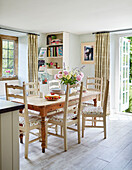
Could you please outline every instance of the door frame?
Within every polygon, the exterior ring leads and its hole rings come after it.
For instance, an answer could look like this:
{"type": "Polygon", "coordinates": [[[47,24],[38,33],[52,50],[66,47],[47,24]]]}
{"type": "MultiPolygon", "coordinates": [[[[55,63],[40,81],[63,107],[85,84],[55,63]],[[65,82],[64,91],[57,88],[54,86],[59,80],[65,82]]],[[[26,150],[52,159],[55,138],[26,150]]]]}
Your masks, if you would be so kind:
{"type": "Polygon", "coordinates": [[[120,85],[120,54],[119,56],[120,52],[120,45],[119,43],[120,37],[132,37],[132,31],[131,33],[127,33],[115,34],[116,38],[115,39],[115,51],[114,49],[115,53],[115,111],[116,113],[120,113],[119,110],[119,103],[120,87],[119,89],[120,85]]]}

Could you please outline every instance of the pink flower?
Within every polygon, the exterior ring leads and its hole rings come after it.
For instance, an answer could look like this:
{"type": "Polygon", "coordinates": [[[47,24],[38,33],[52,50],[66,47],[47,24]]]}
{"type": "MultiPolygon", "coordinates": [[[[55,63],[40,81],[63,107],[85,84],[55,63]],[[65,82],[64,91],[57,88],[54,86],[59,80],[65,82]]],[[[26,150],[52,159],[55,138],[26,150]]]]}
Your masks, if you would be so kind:
{"type": "Polygon", "coordinates": [[[53,62],[50,62],[50,65],[53,65],[53,62]]]}
{"type": "Polygon", "coordinates": [[[62,74],[58,74],[58,78],[60,79],[64,76],[62,74]]]}
{"type": "Polygon", "coordinates": [[[64,74],[67,75],[70,73],[68,71],[64,71],[64,74]]]}
{"type": "Polygon", "coordinates": [[[10,70],[7,70],[6,73],[10,73],[10,70]]]}
{"type": "Polygon", "coordinates": [[[82,72],[81,71],[80,75],[83,79],[84,76],[84,73],[82,72]]]}
{"type": "Polygon", "coordinates": [[[83,78],[79,75],[77,75],[77,81],[81,81],[82,79],[83,78]]]}
{"type": "Polygon", "coordinates": [[[54,76],[54,80],[55,78],[57,81],[58,77],[58,74],[55,74],[54,76]]]}
{"type": "Polygon", "coordinates": [[[62,71],[59,71],[58,74],[62,74],[62,71]]]}

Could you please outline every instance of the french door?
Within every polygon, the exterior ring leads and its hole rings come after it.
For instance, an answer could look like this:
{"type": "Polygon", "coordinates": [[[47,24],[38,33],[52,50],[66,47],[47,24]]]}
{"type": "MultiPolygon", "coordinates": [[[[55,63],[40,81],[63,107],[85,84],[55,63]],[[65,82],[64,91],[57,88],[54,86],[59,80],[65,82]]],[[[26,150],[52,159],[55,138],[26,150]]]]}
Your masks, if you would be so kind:
{"type": "Polygon", "coordinates": [[[120,104],[119,109],[120,111],[124,111],[129,108],[129,70],[130,48],[130,40],[126,38],[122,37],[120,39],[120,104]]]}

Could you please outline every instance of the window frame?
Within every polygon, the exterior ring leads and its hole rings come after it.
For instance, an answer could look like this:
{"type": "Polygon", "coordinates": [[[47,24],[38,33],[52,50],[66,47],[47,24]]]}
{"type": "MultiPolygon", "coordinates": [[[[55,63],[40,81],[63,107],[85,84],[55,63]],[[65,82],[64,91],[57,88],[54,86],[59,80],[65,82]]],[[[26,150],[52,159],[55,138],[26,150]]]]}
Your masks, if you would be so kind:
{"type": "Polygon", "coordinates": [[[17,80],[18,78],[18,37],[11,36],[3,35],[0,34],[0,81],[9,80],[17,80]],[[15,42],[14,45],[14,75],[16,76],[10,77],[2,77],[2,40],[5,40],[3,39],[8,40],[13,40],[15,42]]]}

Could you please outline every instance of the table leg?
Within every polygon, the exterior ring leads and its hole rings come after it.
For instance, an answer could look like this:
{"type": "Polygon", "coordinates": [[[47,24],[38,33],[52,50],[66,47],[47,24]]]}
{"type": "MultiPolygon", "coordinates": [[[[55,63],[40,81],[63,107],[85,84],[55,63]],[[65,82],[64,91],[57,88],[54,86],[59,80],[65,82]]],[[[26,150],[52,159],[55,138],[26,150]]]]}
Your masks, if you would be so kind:
{"type": "Polygon", "coordinates": [[[46,143],[46,126],[45,117],[42,117],[41,124],[41,132],[42,142],[41,147],[42,145],[42,153],[45,153],[46,143]]]}
{"type": "MultiPolygon", "coordinates": [[[[93,99],[94,102],[94,106],[96,107],[97,105],[97,98],[93,99]]],[[[94,117],[94,122],[94,126],[96,126],[96,122],[95,121],[96,121],[96,117],[94,117]]]]}

